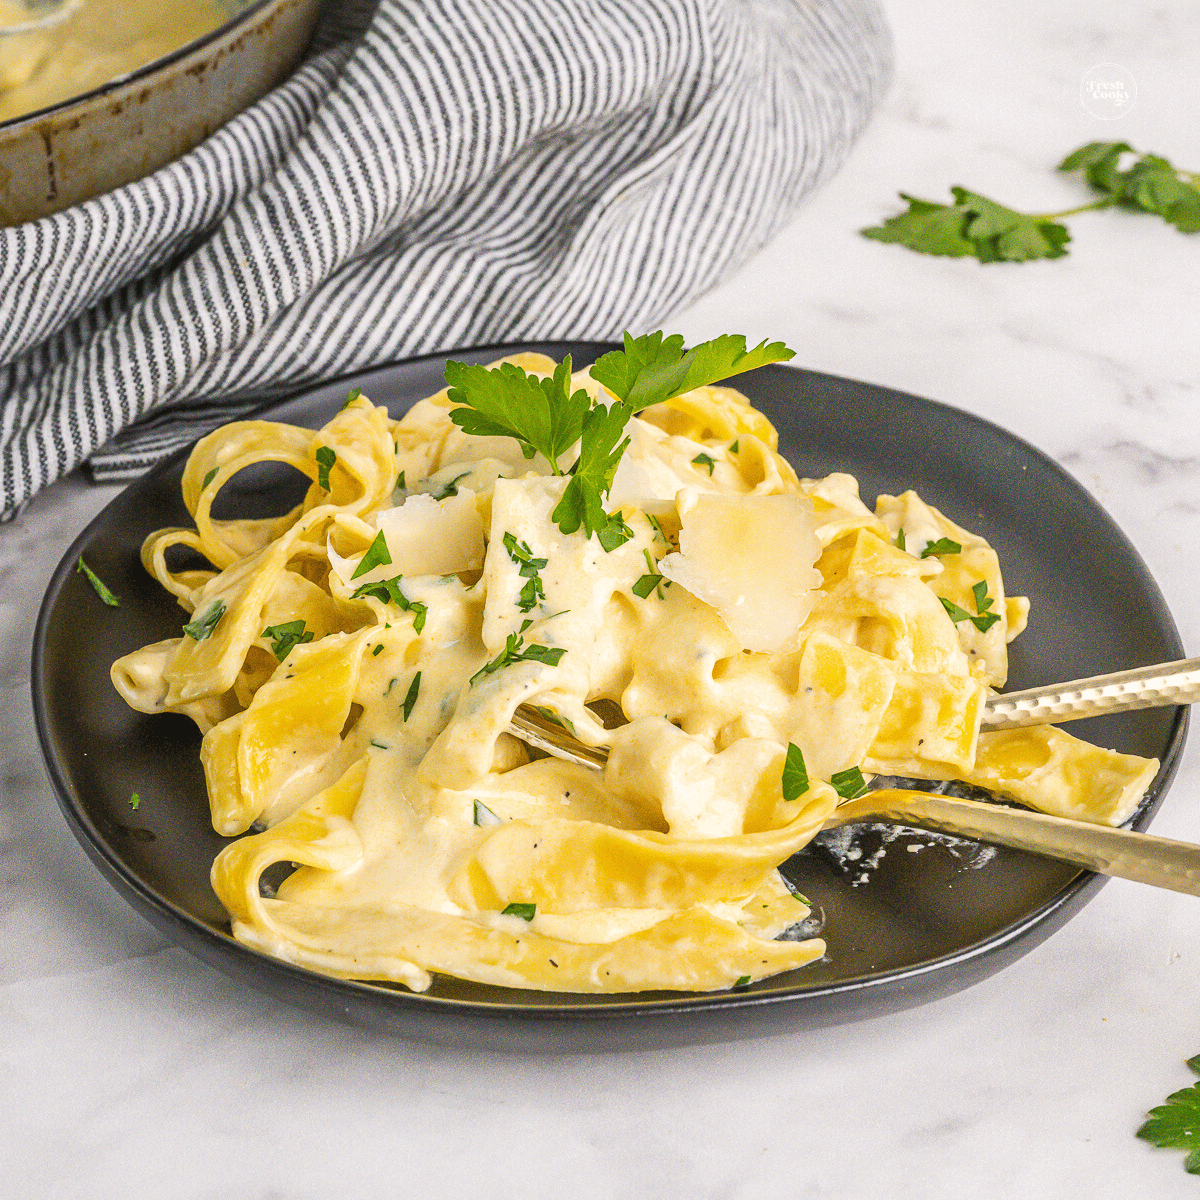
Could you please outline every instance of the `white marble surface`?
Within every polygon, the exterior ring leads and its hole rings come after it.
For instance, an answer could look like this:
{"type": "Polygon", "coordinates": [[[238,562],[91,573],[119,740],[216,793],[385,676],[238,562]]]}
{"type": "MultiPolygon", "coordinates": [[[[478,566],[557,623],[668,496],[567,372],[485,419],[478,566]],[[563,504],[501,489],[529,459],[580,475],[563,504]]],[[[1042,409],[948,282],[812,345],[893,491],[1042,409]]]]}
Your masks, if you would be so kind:
{"type": "MultiPolygon", "coordinates": [[[[831,1031],[667,1052],[558,1058],[451,1052],[368,1034],[250,994],[165,941],[102,882],[64,826],[43,773],[29,716],[28,647],[44,582],[71,539],[114,493],[68,478],[0,532],[0,912],[0,1151],[6,1196],[306,1198],[319,1196],[896,1198],[1164,1198],[1197,1194],[1179,1153],[1153,1150],[1132,1136],[1147,1109],[1192,1079],[1182,1059],[1199,1051],[1200,901],[1116,880],[1060,933],[1008,970],[967,992],[909,1013],[831,1031]]],[[[891,96],[845,169],[771,247],[673,324],[691,339],[731,330],[788,339],[801,364],[930,395],[999,421],[1065,463],[1109,510],[1147,561],[1174,612],[1188,653],[1200,653],[1196,558],[1200,545],[1200,244],[1152,218],[1103,212],[1075,218],[1070,258],[1013,267],[927,258],[858,238],[854,230],[892,213],[897,189],[940,199],[954,182],[1027,208],[1068,208],[1080,188],[1051,169],[1062,153],[1087,140],[1121,138],[1200,168],[1200,11],[1181,0],[1143,7],[1091,0],[977,6],[957,0],[891,0],[900,66],[891,96]],[[1139,87],[1135,108],[1115,121],[1098,121],[1079,105],[1080,77],[1102,61],[1123,65],[1139,87]]],[[[1154,831],[1200,842],[1200,749],[1192,745],[1154,831]]]]}

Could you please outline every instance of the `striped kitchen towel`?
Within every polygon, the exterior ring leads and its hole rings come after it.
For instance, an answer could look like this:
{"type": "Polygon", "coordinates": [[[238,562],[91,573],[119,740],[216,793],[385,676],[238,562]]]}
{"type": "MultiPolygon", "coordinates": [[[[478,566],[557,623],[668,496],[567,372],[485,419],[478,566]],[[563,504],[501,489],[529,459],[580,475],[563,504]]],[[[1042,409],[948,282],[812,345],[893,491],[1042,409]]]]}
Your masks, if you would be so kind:
{"type": "Polygon", "coordinates": [[[529,339],[599,339],[654,328],[762,246],[844,157],[887,82],[891,41],[875,0],[383,0],[365,7],[358,30],[323,41],[292,78],[181,159],[143,180],[38,222],[0,231],[0,518],[11,518],[36,491],[87,460],[98,479],[130,478],[215,425],[303,382],[437,349],[529,339]]]}

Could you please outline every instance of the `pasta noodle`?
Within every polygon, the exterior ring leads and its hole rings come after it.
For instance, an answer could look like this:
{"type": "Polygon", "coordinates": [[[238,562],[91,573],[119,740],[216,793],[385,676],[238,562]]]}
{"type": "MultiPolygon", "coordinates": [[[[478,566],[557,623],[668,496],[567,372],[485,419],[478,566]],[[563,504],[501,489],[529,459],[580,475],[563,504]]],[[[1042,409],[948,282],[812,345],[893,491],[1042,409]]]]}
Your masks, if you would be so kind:
{"type": "MultiPolygon", "coordinates": [[[[981,706],[1007,675],[1007,643],[1025,627],[1028,603],[1007,595],[993,548],[908,492],[865,506],[850,475],[800,480],[776,451],[776,431],[737,391],[700,387],[633,417],[608,501],[629,535],[617,545],[562,530],[550,517],[568,482],[506,437],[469,435],[452,422],[446,390],[415,405],[398,421],[358,394],[319,432],[259,420],[234,423],[202,439],[187,462],[181,489],[195,529],[163,529],[146,539],[142,562],[191,616],[182,635],[123,657],[111,670],[116,689],[139,712],[184,712],[198,723],[214,828],[233,840],[216,858],[211,879],[240,941],[286,960],[343,977],[388,980],[425,990],[434,971],[489,984],[566,991],[729,988],[807,964],[826,951],[820,938],[780,937],[810,913],[777,869],[818,832],[838,804],[838,786],[859,771],[974,782],[1048,812],[1117,824],[1131,813],[1158,763],[1094,748],[1055,728],[979,734],[981,706]],[[311,480],[302,504],[276,519],[216,520],[212,500],[238,471],[266,460],[290,465],[311,480]],[[506,731],[517,704],[528,704],[610,754],[604,772],[533,753],[506,731]],[[296,868],[274,889],[263,874],[280,862],[296,868]],[[794,759],[808,775],[800,787],[783,786],[794,759]],[[208,565],[172,566],[183,553],[208,565]]],[[[556,365],[538,354],[506,360],[543,377],[556,365]]],[[[585,370],[572,383],[601,398],[603,389],[585,370]]]]}

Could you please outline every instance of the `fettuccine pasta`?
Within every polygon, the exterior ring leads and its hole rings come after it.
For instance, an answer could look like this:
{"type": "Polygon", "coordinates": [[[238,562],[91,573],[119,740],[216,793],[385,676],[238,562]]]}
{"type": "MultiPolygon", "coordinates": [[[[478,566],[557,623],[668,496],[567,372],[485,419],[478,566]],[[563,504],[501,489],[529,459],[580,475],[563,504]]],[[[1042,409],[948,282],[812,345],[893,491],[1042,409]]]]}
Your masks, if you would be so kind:
{"type": "MultiPolygon", "coordinates": [[[[800,480],[777,452],[775,429],[735,390],[697,388],[634,416],[608,500],[624,541],[563,532],[551,517],[568,481],[506,437],[469,435],[452,422],[447,391],[415,404],[399,421],[358,394],[319,432],[260,420],[234,423],[204,438],[190,455],[181,488],[195,527],[159,530],[145,541],[142,562],[191,616],[181,635],[119,659],[111,672],[118,691],[139,712],[184,712],[198,724],[214,829],[232,840],[215,861],[211,879],[239,940],[268,954],[340,977],[396,981],[422,991],[435,971],[482,983],[560,991],[714,990],[806,965],[826,951],[821,939],[788,935],[810,912],[777,868],[812,838],[863,772],[974,782],[1044,811],[1115,825],[1131,814],[1158,763],[1095,748],[1053,728],[980,734],[981,707],[1007,674],[1006,644],[1024,628],[1029,604],[1007,594],[993,548],[908,492],[866,507],[850,475],[800,480]],[[269,520],[216,520],[210,506],[237,471],[266,460],[291,466],[312,481],[298,508],[269,520]],[[603,772],[532,752],[506,730],[519,703],[610,752],[603,772]],[[264,874],[281,862],[296,868],[275,888],[264,874]]],[[[546,377],[556,365],[539,354],[506,360],[546,377]]],[[[571,382],[602,399],[599,383],[580,371],[571,382]]]]}

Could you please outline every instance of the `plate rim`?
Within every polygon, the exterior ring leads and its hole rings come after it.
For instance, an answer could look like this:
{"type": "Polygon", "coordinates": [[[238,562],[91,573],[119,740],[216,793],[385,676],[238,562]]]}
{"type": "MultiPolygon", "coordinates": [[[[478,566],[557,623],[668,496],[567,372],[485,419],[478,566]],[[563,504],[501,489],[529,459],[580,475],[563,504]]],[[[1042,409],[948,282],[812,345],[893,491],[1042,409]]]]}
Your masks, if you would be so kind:
{"type": "MultiPolygon", "coordinates": [[[[348,997],[426,1017],[477,1018],[542,1022],[597,1022],[712,1013],[855,996],[950,971],[956,966],[981,960],[1045,927],[1032,949],[1075,913],[1067,912],[1057,924],[1051,919],[1073,905],[1076,913],[1109,879],[1083,868],[1052,897],[1016,923],[966,947],[921,963],[819,984],[795,984],[769,991],[773,976],[744,991],[611,993],[625,999],[586,1004],[568,1001],[542,1005],[431,995],[384,982],[344,979],[281,960],[240,943],[228,932],[218,931],[154,889],[109,850],[108,842],[74,792],[53,745],[46,688],[46,635],[55,601],[96,529],[126,492],[172,471],[193,450],[195,439],[119,490],[74,539],[46,583],[34,630],[31,659],[31,705],[43,764],[68,828],[109,885],[142,916],[193,956],[242,982],[262,970],[304,986],[346,993],[348,997]],[[177,938],[168,928],[181,928],[192,940],[177,938]],[[232,955],[239,968],[221,962],[232,955]],[[212,952],[201,954],[195,940],[212,952]]],[[[1038,460],[1104,517],[1152,586],[1163,628],[1182,656],[1183,648],[1176,624],[1156,581],[1136,548],[1098,500],[1065,467],[1025,438],[970,410],[891,387],[780,362],[760,369],[757,373],[792,372],[822,384],[832,383],[897,395],[937,411],[948,410],[1001,436],[1038,460]]],[[[459,347],[393,360],[309,382],[275,394],[238,420],[263,419],[292,402],[370,376],[459,356],[514,353],[538,346],[620,348],[619,343],[586,339],[530,339],[521,342],[459,347]]],[[[1189,724],[1190,708],[1176,705],[1158,773],[1129,827],[1140,830],[1149,823],[1178,771],[1189,724]]],[[[866,1019],[867,1014],[849,1014],[847,1020],[866,1019]]],[[[572,993],[544,993],[568,998],[572,993]]]]}

